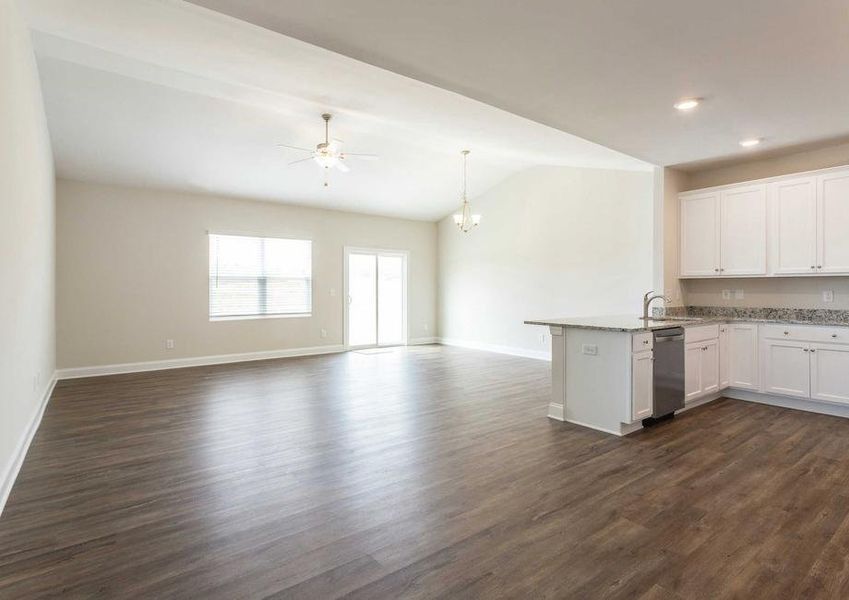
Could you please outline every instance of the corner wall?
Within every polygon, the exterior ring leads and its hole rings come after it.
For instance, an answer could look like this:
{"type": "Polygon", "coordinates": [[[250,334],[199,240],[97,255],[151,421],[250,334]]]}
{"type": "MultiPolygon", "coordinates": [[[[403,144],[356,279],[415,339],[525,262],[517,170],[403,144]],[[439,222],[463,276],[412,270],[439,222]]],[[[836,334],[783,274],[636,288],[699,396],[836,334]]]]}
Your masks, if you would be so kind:
{"type": "Polygon", "coordinates": [[[51,389],[55,367],[54,266],[54,178],[52,156],[35,60],[28,30],[14,0],[0,0],[0,151],[0,299],[0,511],[5,502],[42,408],[44,399],[51,389]]]}
{"type": "Polygon", "coordinates": [[[439,298],[440,336],[444,342],[540,358],[549,357],[550,341],[547,328],[523,325],[525,319],[606,314],[640,314],[642,295],[652,287],[653,263],[654,173],[559,167],[535,167],[514,175],[472,201],[472,207],[483,215],[481,227],[463,235],[448,216],[439,223],[439,298]]]}

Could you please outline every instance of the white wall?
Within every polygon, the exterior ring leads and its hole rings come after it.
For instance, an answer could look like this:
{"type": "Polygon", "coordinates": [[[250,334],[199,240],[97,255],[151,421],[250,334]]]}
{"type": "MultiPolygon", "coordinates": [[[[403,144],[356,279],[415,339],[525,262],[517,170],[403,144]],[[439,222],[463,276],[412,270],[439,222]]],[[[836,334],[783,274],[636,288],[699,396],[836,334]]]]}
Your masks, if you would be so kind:
{"type": "Polygon", "coordinates": [[[0,510],[5,501],[32,423],[40,409],[41,401],[50,385],[55,366],[54,319],[54,225],[53,166],[36,66],[28,32],[13,0],[0,0],[0,510]]]}
{"type": "Polygon", "coordinates": [[[653,238],[653,173],[557,167],[536,167],[513,176],[475,199],[472,207],[484,217],[480,227],[465,235],[459,232],[448,217],[439,223],[439,302],[440,336],[446,341],[542,357],[550,352],[546,328],[523,325],[524,319],[609,314],[640,314],[642,295],[652,286],[653,238]]]}
{"type": "Polygon", "coordinates": [[[57,349],[60,369],[235,354],[343,345],[343,249],[345,245],[408,250],[408,317],[409,337],[415,340],[436,335],[436,224],[255,201],[58,180],[57,189],[57,349]],[[210,322],[208,316],[208,232],[313,239],[313,317],[242,320],[210,322]],[[165,339],[175,339],[175,349],[166,349],[165,339]],[[327,329],[327,338],[319,336],[322,328],[327,329]]]}

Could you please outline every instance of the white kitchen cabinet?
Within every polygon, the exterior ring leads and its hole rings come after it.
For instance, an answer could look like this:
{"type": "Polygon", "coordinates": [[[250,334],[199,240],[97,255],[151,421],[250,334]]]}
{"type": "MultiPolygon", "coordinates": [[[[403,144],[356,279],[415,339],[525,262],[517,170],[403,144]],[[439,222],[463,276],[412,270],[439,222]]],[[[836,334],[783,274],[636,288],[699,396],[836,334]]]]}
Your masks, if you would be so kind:
{"type": "Polygon", "coordinates": [[[641,420],[652,416],[653,409],[653,352],[650,350],[632,353],[632,421],[641,420]]]}
{"type": "Polygon", "coordinates": [[[719,385],[720,389],[724,389],[730,386],[730,359],[729,336],[728,325],[719,325],[719,385]]]}
{"type": "Polygon", "coordinates": [[[849,206],[849,170],[844,170],[818,176],[817,203],[817,235],[818,247],[817,272],[823,274],[844,274],[849,273],[849,206]]]}
{"type": "Polygon", "coordinates": [[[680,275],[690,277],[710,277],[720,275],[720,196],[719,192],[682,196],[680,202],[680,275]]]}
{"type": "Polygon", "coordinates": [[[772,275],[816,274],[817,261],[817,177],[802,177],[775,182],[769,186],[769,193],[771,244],[770,261],[772,275]]]}
{"type": "Polygon", "coordinates": [[[810,344],[810,399],[849,404],[849,346],[836,344],[810,344]]]}
{"type": "Polygon", "coordinates": [[[704,342],[700,367],[701,382],[702,394],[709,394],[719,390],[719,343],[718,338],[704,342]]]}
{"type": "Polygon", "coordinates": [[[763,392],[806,398],[810,397],[810,368],[809,347],[807,343],[791,340],[777,340],[769,339],[763,341],[763,358],[764,366],[763,373],[764,381],[763,392]]]}
{"type": "Polygon", "coordinates": [[[685,400],[692,400],[719,390],[719,339],[708,340],[686,343],[685,348],[685,400]]]}
{"type": "Polygon", "coordinates": [[[725,326],[728,330],[729,380],[728,387],[732,387],[757,391],[759,387],[758,352],[758,324],[733,323],[725,326]]]}
{"type": "Polygon", "coordinates": [[[719,274],[723,276],[746,276],[767,275],[767,246],[766,242],[767,218],[766,185],[754,185],[733,188],[721,191],[720,218],[720,267],[719,274]]]}

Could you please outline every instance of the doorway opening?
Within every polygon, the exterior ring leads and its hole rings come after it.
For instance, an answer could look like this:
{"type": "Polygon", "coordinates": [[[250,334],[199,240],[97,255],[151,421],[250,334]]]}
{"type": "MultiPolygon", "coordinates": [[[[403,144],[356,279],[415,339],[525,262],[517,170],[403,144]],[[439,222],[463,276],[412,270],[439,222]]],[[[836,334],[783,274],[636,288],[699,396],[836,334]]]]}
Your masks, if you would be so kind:
{"type": "Polygon", "coordinates": [[[344,266],[345,270],[345,346],[352,349],[373,347],[405,345],[407,341],[407,267],[408,253],[404,251],[352,248],[345,248],[344,266]]]}

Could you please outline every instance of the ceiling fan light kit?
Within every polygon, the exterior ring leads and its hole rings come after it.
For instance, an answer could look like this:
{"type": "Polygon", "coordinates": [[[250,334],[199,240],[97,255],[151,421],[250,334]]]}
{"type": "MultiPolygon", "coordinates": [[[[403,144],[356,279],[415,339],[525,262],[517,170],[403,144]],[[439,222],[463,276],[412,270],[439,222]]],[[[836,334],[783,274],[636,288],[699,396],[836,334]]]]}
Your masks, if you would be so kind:
{"type": "Polygon", "coordinates": [[[481,220],[481,215],[472,213],[470,204],[467,197],[467,158],[470,152],[469,150],[463,150],[463,184],[462,203],[458,212],[453,215],[453,220],[455,224],[461,232],[466,233],[479,225],[481,220]]]}
{"type": "Polygon", "coordinates": [[[325,177],[324,186],[328,187],[327,171],[334,168],[342,172],[349,172],[350,168],[345,163],[348,158],[367,160],[375,160],[379,158],[376,154],[346,153],[342,151],[342,141],[329,139],[329,123],[332,118],[331,113],[325,113],[321,115],[325,123],[325,140],[317,144],[314,150],[286,144],[278,144],[278,146],[309,153],[310,155],[288,163],[289,166],[312,160],[325,170],[325,177]]]}

